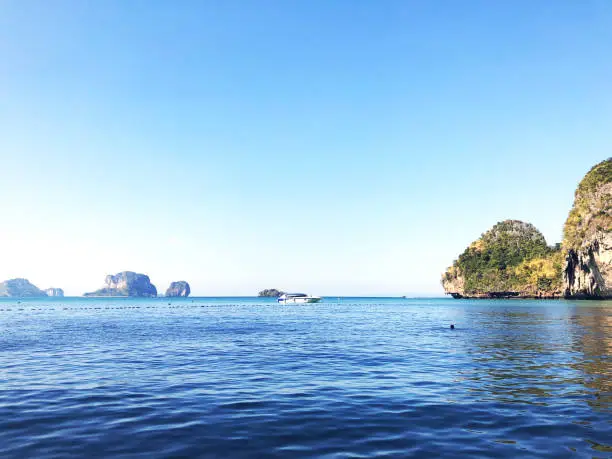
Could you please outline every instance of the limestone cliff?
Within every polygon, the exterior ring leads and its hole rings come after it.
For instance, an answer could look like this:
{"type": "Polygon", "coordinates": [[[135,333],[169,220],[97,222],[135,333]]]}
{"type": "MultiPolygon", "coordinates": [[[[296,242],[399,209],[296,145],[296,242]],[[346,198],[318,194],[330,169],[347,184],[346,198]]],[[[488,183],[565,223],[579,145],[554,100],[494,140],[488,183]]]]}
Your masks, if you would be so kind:
{"type": "Polygon", "coordinates": [[[44,292],[50,297],[64,297],[64,293],[63,289],[59,288],[49,288],[44,290],[44,292]]]}
{"type": "Polygon", "coordinates": [[[516,220],[507,220],[497,224],[470,245],[443,275],[441,281],[446,293],[456,298],[482,298],[529,297],[545,298],[559,297],[562,292],[562,254],[559,248],[548,246],[543,235],[531,224],[516,220]]]}
{"type": "Polygon", "coordinates": [[[175,282],[172,282],[169,287],[166,291],[165,296],[168,297],[188,297],[190,294],[190,285],[185,281],[179,281],[175,282]]]}
{"type": "Polygon", "coordinates": [[[564,236],[563,247],[567,254],[564,272],[564,295],[569,298],[578,298],[595,299],[612,298],[612,158],[608,158],[591,169],[581,181],[575,193],[575,200],[564,227],[564,236]]]}
{"type": "Polygon", "coordinates": [[[446,294],[449,294],[455,298],[462,298],[466,296],[465,285],[465,279],[464,275],[459,267],[455,264],[449,267],[442,277],[441,281],[446,294]]]}
{"type": "Polygon", "coordinates": [[[0,297],[46,297],[47,294],[32,284],[27,279],[19,278],[11,279],[0,283],[0,297]]]}
{"type": "Polygon", "coordinates": [[[107,275],[105,281],[106,286],[94,292],[84,294],[84,296],[114,296],[137,297],[157,297],[157,292],[156,287],[151,283],[149,277],[146,275],[129,271],[125,271],[114,275],[107,275]]]}

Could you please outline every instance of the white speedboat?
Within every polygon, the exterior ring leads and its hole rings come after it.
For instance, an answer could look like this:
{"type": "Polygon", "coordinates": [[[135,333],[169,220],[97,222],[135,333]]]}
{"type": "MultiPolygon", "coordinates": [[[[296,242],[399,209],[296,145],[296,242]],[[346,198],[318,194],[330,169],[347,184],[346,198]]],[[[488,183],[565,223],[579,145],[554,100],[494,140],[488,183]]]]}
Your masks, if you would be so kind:
{"type": "Polygon", "coordinates": [[[314,296],[310,296],[306,294],[302,293],[286,293],[278,298],[277,302],[284,304],[293,304],[316,303],[321,301],[321,297],[314,296]]]}

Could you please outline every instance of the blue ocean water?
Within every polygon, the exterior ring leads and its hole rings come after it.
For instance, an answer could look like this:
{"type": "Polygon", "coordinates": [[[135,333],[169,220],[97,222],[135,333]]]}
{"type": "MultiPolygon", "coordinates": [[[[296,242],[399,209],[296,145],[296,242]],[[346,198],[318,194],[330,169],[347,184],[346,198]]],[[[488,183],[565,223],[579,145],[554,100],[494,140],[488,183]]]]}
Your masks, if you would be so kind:
{"type": "Polygon", "coordinates": [[[0,299],[0,457],[118,457],[141,458],[168,457],[352,457],[612,457],[612,302],[523,301],[517,300],[475,301],[443,299],[326,298],[324,303],[290,306],[256,298],[122,299],[0,299]]]}

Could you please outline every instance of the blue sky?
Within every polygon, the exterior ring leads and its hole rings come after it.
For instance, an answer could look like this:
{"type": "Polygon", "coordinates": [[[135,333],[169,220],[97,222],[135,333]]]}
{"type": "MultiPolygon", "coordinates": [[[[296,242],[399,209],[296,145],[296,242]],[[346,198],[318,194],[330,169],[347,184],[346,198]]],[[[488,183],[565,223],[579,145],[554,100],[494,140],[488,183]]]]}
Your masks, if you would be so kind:
{"type": "Polygon", "coordinates": [[[316,1],[41,1],[5,0],[0,3],[0,195],[0,278],[27,277],[40,287],[59,286],[74,296],[99,287],[105,275],[127,269],[148,273],[161,291],[173,280],[188,279],[195,295],[252,294],[271,287],[328,295],[440,295],[439,275],[467,245],[496,222],[510,217],[534,223],[551,243],[558,242],[577,182],[592,165],[610,156],[612,115],[612,1],[316,1]]]}

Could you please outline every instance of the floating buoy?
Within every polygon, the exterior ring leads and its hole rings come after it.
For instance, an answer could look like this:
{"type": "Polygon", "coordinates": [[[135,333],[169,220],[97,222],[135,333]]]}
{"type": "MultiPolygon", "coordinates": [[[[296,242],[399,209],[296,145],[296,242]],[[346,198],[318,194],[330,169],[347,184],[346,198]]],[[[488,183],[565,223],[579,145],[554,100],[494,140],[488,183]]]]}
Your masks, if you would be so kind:
{"type": "Polygon", "coordinates": [[[455,325],[453,324],[451,324],[450,327],[450,329],[455,329],[455,325]]]}

